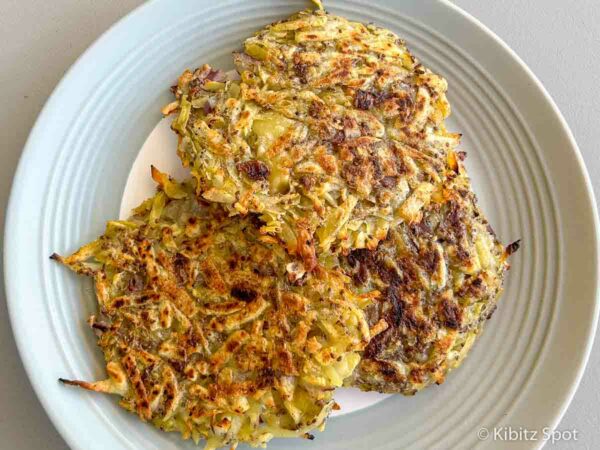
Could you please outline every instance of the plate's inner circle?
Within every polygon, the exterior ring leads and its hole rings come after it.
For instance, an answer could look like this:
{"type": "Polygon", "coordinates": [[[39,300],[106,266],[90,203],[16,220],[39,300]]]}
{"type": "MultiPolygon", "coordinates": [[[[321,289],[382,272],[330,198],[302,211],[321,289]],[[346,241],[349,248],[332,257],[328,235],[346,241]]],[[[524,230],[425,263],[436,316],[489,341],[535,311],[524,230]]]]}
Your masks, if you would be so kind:
{"type": "MultiPolygon", "coordinates": [[[[119,216],[122,220],[129,217],[132,209],[139,205],[142,201],[154,195],[156,191],[156,185],[151,177],[149,166],[153,165],[160,170],[169,174],[177,179],[182,180],[190,176],[189,171],[183,168],[176,154],[177,140],[175,135],[170,129],[170,119],[163,119],[150,134],[143,145],[134,162],[126,184],[121,203],[119,216]]],[[[341,406],[340,410],[332,412],[332,416],[340,416],[363,409],[378,403],[390,395],[373,392],[364,392],[354,388],[339,388],[335,394],[335,400],[341,406]]]]}

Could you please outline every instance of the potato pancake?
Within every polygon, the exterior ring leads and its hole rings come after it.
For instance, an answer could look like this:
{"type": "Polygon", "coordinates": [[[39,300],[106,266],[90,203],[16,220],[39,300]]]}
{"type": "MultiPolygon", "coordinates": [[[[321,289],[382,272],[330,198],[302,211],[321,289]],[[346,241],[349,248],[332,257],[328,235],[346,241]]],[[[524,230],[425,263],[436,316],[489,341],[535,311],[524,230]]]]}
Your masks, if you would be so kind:
{"type": "Polygon", "coordinates": [[[251,217],[228,217],[218,205],[199,202],[190,183],[179,184],[153,168],[153,176],[160,186],[159,192],[137,208],[129,220],[108,222],[105,234],[68,257],[52,256],[77,273],[94,278],[99,311],[89,319],[105,357],[108,379],[100,382],[61,381],[91,390],[121,395],[120,405],[164,431],[178,431],[186,438],[205,439],[207,450],[242,442],[261,446],[274,437],[312,437],[308,432],[322,427],[334,403],[332,393],[352,372],[359,361],[359,353],[369,341],[369,329],[359,305],[366,305],[376,293],[352,294],[349,279],[341,271],[320,268],[309,274],[298,272],[298,263],[272,237],[261,235],[251,217]]]}
{"type": "Polygon", "coordinates": [[[303,11],[284,21],[270,25],[245,41],[243,52],[234,55],[237,72],[233,75],[205,66],[182,74],[173,90],[177,100],[163,108],[163,113],[177,115],[171,127],[179,136],[178,154],[197,180],[197,192],[204,199],[222,204],[232,214],[257,213],[263,222],[261,231],[282,238],[289,250],[302,255],[307,271],[314,267],[313,251],[303,252],[299,245],[306,233],[313,239],[309,244],[319,253],[334,253],[363,248],[374,250],[390,229],[401,223],[418,223],[434,192],[441,188],[439,161],[452,152],[459,142],[459,135],[447,132],[442,121],[451,113],[445,95],[447,82],[421,65],[394,33],[378,27],[349,21],[320,11],[303,11]]]}
{"type": "Polygon", "coordinates": [[[358,294],[378,290],[383,294],[365,310],[374,336],[362,356],[359,366],[347,384],[357,386],[365,390],[411,395],[433,383],[441,384],[450,370],[459,366],[496,308],[496,303],[501,293],[504,276],[509,266],[507,258],[520,247],[518,241],[505,248],[498,242],[490,226],[481,213],[460,159],[444,175],[444,190],[422,212],[424,218],[417,224],[400,224],[391,230],[386,240],[381,242],[375,250],[357,249],[342,258],[341,264],[353,279],[358,294]]]}

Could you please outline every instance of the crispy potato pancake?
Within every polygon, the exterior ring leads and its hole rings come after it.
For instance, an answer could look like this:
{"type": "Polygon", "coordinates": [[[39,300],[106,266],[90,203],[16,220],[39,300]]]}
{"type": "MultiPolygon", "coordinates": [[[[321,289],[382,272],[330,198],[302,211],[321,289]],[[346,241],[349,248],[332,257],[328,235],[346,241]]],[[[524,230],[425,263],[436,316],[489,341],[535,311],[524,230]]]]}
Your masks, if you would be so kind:
{"type": "Polygon", "coordinates": [[[314,253],[346,253],[353,249],[375,249],[391,229],[402,223],[419,223],[434,194],[443,188],[440,175],[445,159],[458,144],[459,135],[447,132],[442,122],[451,112],[445,94],[447,82],[421,65],[396,35],[385,29],[346,20],[320,11],[303,11],[284,21],[270,25],[245,41],[243,52],[234,55],[237,72],[233,75],[206,66],[182,74],[173,90],[177,99],[162,110],[166,114],[176,114],[171,128],[179,135],[178,154],[197,180],[197,192],[204,199],[222,204],[232,214],[258,213],[263,223],[261,232],[281,237],[290,251],[301,256],[308,271],[315,267],[314,253]],[[302,243],[306,235],[311,237],[308,247],[302,243]]]}
{"type": "Polygon", "coordinates": [[[332,394],[352,372],[359,361],[359,353],[369,341],[369,329],[361,309],[378,294],[366,290],[357,295],[350,291],[351,280],[339,270],[318,268],[309,274],[299,269],[299,265],[273,237],[261,235],[251,216],[229,218],[220,206],[198,200],[191,183],[180,184],[153,168],[153,176],[161,188],[156,195],[139,206],[129,220],[108,222],[104,235],[67,257],[52,256],[77,273],[93,277],[98,303],[98,313],[89,319],[105,357],[108,379],[100,382],[61,381],[95,391],[121,395],[120,405],[164,431],[179,431],[184,438],[205,439],[207,450],[242,442],[261,446],[274,437],[312,437],[309,432],[322,426],[334,404],[332,394]]]}
{"type": "Polygon", "coordinates": [[[342,258],[342,266],[353,279],[358,293],[379,290],[382,294],[366,311],[373,336],[362,356],[360,364],[346,384],[366,390],[411,395],[433,383],[441,384],[450,370],[460,365],[485,323],[496,309],[496,303],[500,295],[505,272],[509,267],[507,260],[509,255],[518,249],[519,243],[514,243],[505,248],[499,243],[477,205],[461,162],[457,159],[454,171],[450,169],[444,175],[444,191],[423,210],[423,219],[417,224],[402,223],[391,230],[388,236],[375,250],[357,249],[342,258]]]}

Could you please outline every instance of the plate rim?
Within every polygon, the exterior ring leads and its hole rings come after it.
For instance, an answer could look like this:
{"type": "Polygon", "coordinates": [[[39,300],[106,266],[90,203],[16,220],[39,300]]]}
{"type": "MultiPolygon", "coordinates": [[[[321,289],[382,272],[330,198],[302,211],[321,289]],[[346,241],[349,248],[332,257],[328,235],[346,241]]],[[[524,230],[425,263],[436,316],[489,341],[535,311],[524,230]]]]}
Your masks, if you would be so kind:
{"type": "MultiPolygon", "coordinates": [[[[596,261],[595,297],[594,310],[591,324],[591,329],[588,334],[585,347],[581,355],[574,382],[570,386],[567,396],[562,402],[560,409],[549,426],[554,430],[563,418],[573,399],[579,387],[589,360],[596,336],[600,312],[600,219],[597,202],[589,173],[578,144],[568,123],[554,100],[541,81],[519,55],[502,39],[482,22],[474,16],[449,0],[437,0],[464,17],[483,31],[507,52],[526,74],[550,106],[554,114],[558,119],[563,130],[566,134],[580,171],[585,183],[588,203],[592,217],[594,230],[596,261]]],[[[546,442],[540,440],[536,448],[542,448],[546,442]]]]}
{"type": "MultiPolygon", "coordinates": [[[[65,419],[52,411],[52,397],[43,392],[35,374],[32,359],[27,357],[27,344],[20,330],[26,324],[17,317],[15,302],[18,297],[19,285],[16,281],[17,277],[12,275],[19,270],[9,264],[16,249],[9,239],[16,229],[19,212],[18,198],[20,192],[27,188],[19,181],[27,170],[27,165],[39,143],[39,139],[48,117],[51,117],[60,105],[61,98],[60,94],[64,87],[76,80],[75,76],[78,69],[95,55],[117,30],[124,29],[160,1],[154,0],[140,5],[115,22],[94,41],[73,63],[53,90],[36,119],[27,139],[14,174],[6,210],[3,253],[5,290],[11,328],[18,352],[31,385],[52,424],[71,448],[82,448],[80,439],[67,425],[65,419]]],[[[561,399],[561,406],[554,416],[552,428],[556,427],[566,412],[579,386],[589,359],[595,338],[600,310],[600,222],[597,204],[591,180],[578,145],[570,128],[555,102],[542,83],[515,51],[481,21],[449,0],[432,0],[453,11],[469,22],[499,45],[522,70],[551,109],[558,121],[569,142],[569,151],[574,157],[585,186],[587,205],[591,213],[595,244],[596,266],[595,283],[595,298],[593,315],[589,324],[585,345],[579,355],[579,363],[573,371],[575,375],[565,398],[561,399]]],[[[537,447],[541,447],[544,443],[539,441],[537,447]]]]}

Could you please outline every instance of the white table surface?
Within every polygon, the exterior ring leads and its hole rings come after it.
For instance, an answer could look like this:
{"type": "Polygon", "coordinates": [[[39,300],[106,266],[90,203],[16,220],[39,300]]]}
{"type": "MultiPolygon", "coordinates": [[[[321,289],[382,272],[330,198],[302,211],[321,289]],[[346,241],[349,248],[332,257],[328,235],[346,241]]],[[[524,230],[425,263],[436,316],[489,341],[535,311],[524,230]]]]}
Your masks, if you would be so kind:
{"type": "MultiPolygon", "coordinates": [[[[105,30],[119,18],[142,2],[137,0],[0,0],[0,143],[0,227],[4,226],[4,212],[15,168],[29,131],[44,103],[64,73],[81,53],[105,30]]],[[[600,197],[600,2],[596,0],[454,0],[457,4],[481,20],[515,50],[545,85],[569,123],[579,144],[594,186],[596,197],[600,197]]],[[[66,449],[66,445],[51,424],[31,388],[19,359],[8,320],[2,280],[0,280],[0,419],[0,449],[66,449]]],[[[584,378],[558,429],[578,429],[578,440],[546,446],[561,449],[600,448],[600,365],[600,346],[595,345],[584,378]]]]}

